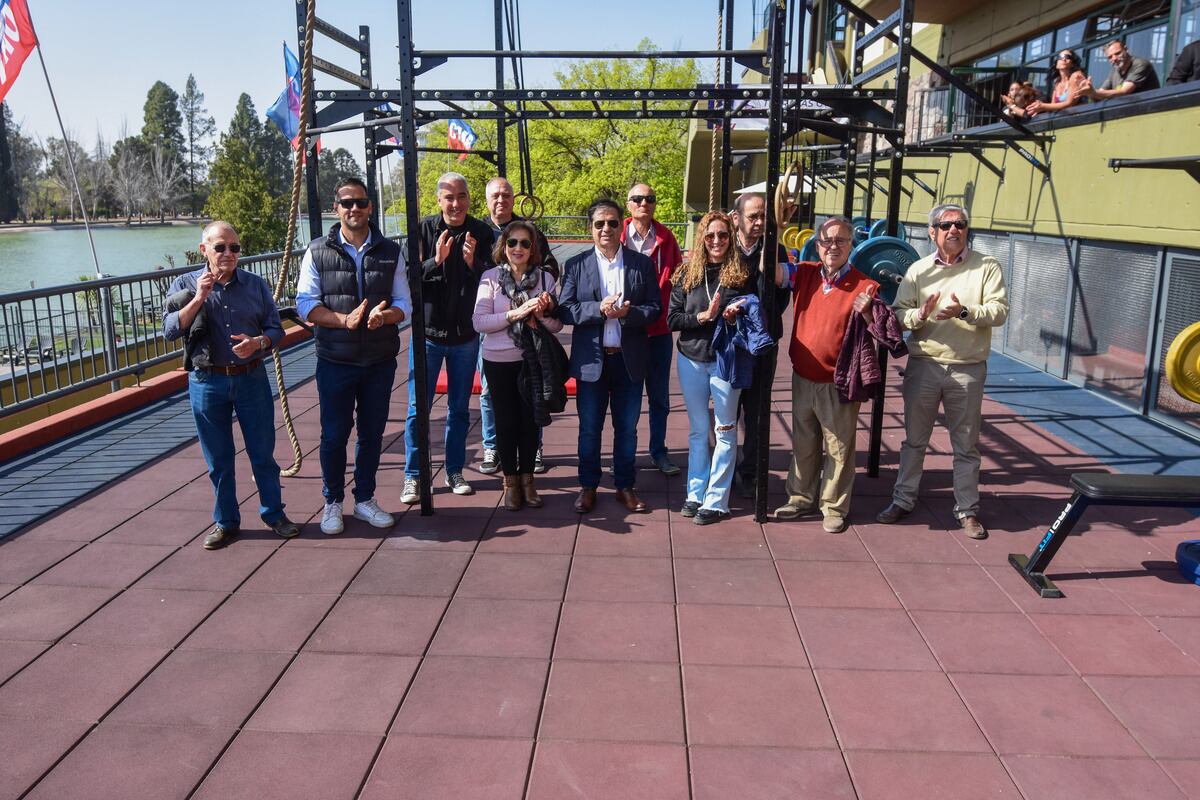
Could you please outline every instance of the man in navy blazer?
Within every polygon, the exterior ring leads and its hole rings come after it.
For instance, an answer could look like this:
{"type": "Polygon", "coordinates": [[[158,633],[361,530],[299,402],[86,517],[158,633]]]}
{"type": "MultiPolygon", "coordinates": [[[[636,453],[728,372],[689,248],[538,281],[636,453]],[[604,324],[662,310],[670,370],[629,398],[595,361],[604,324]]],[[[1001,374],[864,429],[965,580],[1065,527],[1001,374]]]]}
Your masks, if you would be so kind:
{"type": "Polygon", "coordinates": [[[613,462],[617,498],[630,512],[645,512],[647,508],[634,489],[637,435],[647,363],[647,326],[660,316],[662,308],[653,263],[645,256],[620,244],[622,212],[614,200],[597,200],[588,210],[589,227],[595,248],[566,261],[559,303],[561,321],[574,326],[570,358],[570,375],[576,379],[576,395],[579,420],[579,474],[581,490],[575,502],[575,511],[585,514],[593,509],[601,476],[600,444],[605,415],[611,403],[614,435],[613,462]]]}

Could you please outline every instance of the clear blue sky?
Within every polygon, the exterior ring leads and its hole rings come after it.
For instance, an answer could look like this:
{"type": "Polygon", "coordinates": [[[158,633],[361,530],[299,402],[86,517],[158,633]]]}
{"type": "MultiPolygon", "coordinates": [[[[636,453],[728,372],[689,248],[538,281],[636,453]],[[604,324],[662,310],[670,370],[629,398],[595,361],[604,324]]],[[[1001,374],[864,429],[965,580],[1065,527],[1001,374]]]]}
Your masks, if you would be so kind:
{"type": "MultiPolygon", "coordinates": [[[[220,130],[225,130],[240,92],[248,92],[261,115],[283,88],[282,41],[296,50],[295,0],[213,0],[203,3],[139,0],[29,0],[30,9],[66,126],[90,150],[98,130],[112,143],[125,120],[132,134],[140,131],[146,91],[157,79],[182,92],[188,74],[193,73],[220,130]]],[[[712,49],[715,45],[718,0],[610,0],[604,4],[573,0],[520,0],[524,48],[529,49],[630,50],[645,36],[662,49],[712,49]]],[[[418,49],[483,49],[493,47],[492,0],[415,0],[414,38],[418,49]]],[[[380,88],[398,88],[396,7],[388,0],[354,3],[343,0],[317,0],[317,15],[355,35],[359,25],[371,26],[374,80],[380,88]]],[[[59,135],[39,62],[31,56],[6,99],[24,132],[46,138],[59,135]]],[[[492,62],[474,59],[454,61],[421,76],[418,88],[455,88],[486,85],[494,80],[492,62]]],[[[736,2],[735,47],[746,47],[752,34],[752,1],[736,2]]],[[[532,86],[552,86],[555,61],[527,61],[526,80],[532,86]]],[[[353,68],[348,50],[318,34],[315,55],[353,68]]],[[[331,146],[346,146],[362,161],[361,133],[326,140],[331,146]]],[[[318,88],[346,88],[339,80],[317,74],[318,88]]],[[[711,74],[711,63],[701,67],[711,74]]]]}

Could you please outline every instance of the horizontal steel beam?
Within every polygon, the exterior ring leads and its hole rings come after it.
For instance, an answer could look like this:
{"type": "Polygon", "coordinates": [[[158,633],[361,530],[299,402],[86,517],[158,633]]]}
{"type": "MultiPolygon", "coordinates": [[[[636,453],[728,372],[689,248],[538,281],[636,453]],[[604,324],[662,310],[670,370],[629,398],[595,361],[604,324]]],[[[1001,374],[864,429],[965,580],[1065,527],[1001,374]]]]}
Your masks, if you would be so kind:
{"type": "MultiPolygon", "coordinates": [[[[675,101],[700,102],[730,102],[744,100],[769,100],[767,90],[732,87],[698,87],[687,89],[664,89],[660,88],[624,89],[427,89],[414,91],[415,100],[494,103],[523,101],[580,102],[652,102],[675,101]]],[[[807,84],[801,87],[786,87],[782,94],[783,102],[790,104],[797,100],[821,102],[828,99],[885,101],[894,99],[894,91],[877,89],[866,90],[846,85],[815,86],[807,84]]],[[[401,99],[401,89],[337,90],[316,89],[313,94],[316,101],[371,100],[382,102],[401,99]]]]}
{"type": "Polygon", "coordinates": [[[899,24],[901,17],[901,10],[898,10],[882,20],[869,32],[856,41],[855,46],[855,51],[860,51],[864,50],[876,41],[890,34],[895,27],[899,24]]]}
{"type": "MultiPolygon", "coordinates": [[[[357,38],[345,32],[326,21],[318,17],[314,19],[314,31],[320,33],[357,53],[361,52],[362,46],[357,38]]],[[[303,31],[301,31],[300,39],[304,38],[303,31]]]]}
{"type": "Polygon", "coordinates": [[[313,56],[313,67],[317,70],[360,87],[365,90],[370,90],[370,83],[362,76],[333,63],[313,56]]]}

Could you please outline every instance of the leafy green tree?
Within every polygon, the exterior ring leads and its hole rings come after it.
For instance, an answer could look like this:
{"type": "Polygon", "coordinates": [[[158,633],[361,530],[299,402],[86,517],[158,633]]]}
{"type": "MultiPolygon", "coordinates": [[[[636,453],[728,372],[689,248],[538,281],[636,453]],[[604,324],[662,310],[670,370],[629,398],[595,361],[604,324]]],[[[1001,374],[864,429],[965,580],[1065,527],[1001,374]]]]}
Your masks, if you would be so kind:
{"type": "Polygon", "coordinates": [[[16,183],[12,165],[12,157],[8,139],[9,120],[11,115],[7,104],[0,104],[0,222],[10,222],[16,218],[19,212],[16,183]]]}
{"type": "Polygon", "coordinates": [[[6,102],[0,110],[3,116],[10,161],[9,166],[10,184],[16,204],[16,215],[24,219],[34,215],[39,178],[44,155],[41,146],[30,137],[23,135],[12,114],[11,108],[6,102]]]}
{"type": "Polygon", "coordinates": [[[151,146],[159,144],[176,157],[181,157],[184,150],[183,122],[179,107],[179,95],[164,82],[158,80],[148,92],[144,108],[144,123],[141,137],[151,146]]]}
{"type": "Polygon", "coordinates": [[[364,180],[363,170],[350,152],[343,148],[337,148],[332,150],[323,149],[319,157],[318,184],[318,205],[323,211],[332,208],[335,188],[342,179],[351,177],[364,180]]]}
{"type": "Polygon", "coordinates": [[[287,210],[285,200],[270,193],[266,175],[248,144],[241,138],[226,134],[222,139],[211,172],[213,187],[205,205],[205,213],[213,219],[224,219],[238,229],[244,255],[275,251],[282,248],[287,232],[287,210]]]}
{"type": "Polygon", "coordinates": [[[273,195],[290,197],[292,186],[293,152],[291,146],[275,124],[269,122],[262,125],[257,152],[268,182],[268,186],[273,195]]]}
{"type": "Polygon", "coordinates": [[[187,199],[191,213],[195,216],[204,196],[204,184],[213,151],[211,140],[216,130],[215,121],[204,106],[205,94],[199,91],[194,76],[189,74],[183,92],[177,103],[181,118],[184,153],[184,178],[187,188],[187,199]]]}
{"type": "Polygon", "coordinates": [[[239,97],[227,133],[222,136],[223,143],[230,140],[239,140],[253,151],[263,139],[263,124],[259,119],[252,100],[248,94],[242,93],[239,97]]]}

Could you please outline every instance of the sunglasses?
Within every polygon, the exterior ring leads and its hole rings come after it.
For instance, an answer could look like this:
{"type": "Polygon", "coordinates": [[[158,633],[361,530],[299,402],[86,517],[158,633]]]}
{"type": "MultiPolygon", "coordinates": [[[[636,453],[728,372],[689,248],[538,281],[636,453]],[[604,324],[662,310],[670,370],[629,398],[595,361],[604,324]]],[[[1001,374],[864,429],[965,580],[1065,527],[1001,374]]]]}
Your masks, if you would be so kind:
{"type": "Polygon", "coordinates": [[[730,238],[730,234],[726,231],[720,231],[716,232],[704,233],[704,240],[709,242],[716,241],[725,241],[730,238]]]}
{"type": "Polygon", "coordinates": [[[515,238],[508,238],[506,244],[508,248],[512,248],[531,249],[532,243],[530,239],[523,238],[519,239],[515,238]]]}
{"type": "Polygon", "coordinates": [[[620,227],[621,223],[619,220],[613,219],[608,219],[604,220],[595,220],[593,223],[594,230],[601,231],[606,226],[611,229],[616,229],[620,227]]]}
{"type": "Polygon", "coordinates": [[[211,249],[218,254],[223,254],[227,248],[230,252],[235,254],[240,253],[242,248],[239,243],[234,243],[226,246],[224,243],[218,243],[211,246],[211,249]]]}
{"type": "Polygon", "coordinates": [[[627,201],[636,205],[644,202],[650,204],[655,204],[657,201],[656,195],[630,195],[627,201]]]}
{"type": "Polygon", "coordinates": [[[943,231],[948,231],[952,227],[958,230],[965,230],[968,226],[968,222],[961,220],[956,220],[954,221],[939,222],[934,226],[943,231]]]}
{"type": "Polygon", "coordinates": [[[338,198],[337,203],[341,208],[346,209],[356,208],[364,210],[367,209],[370,204],[370,200],[366,198],[338,198]]]}

